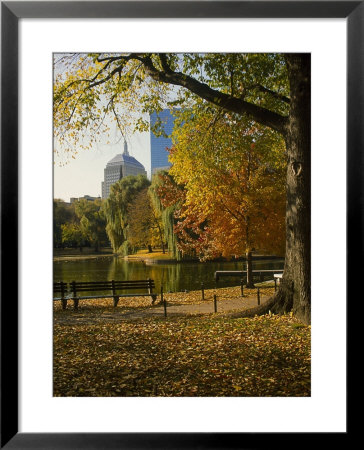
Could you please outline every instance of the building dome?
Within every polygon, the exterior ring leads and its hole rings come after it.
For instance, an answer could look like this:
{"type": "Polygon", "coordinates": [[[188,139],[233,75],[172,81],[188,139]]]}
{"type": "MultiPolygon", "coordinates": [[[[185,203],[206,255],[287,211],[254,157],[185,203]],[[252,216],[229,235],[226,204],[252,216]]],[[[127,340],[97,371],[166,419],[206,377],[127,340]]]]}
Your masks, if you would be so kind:
{"type": "Polygon", "coordinates": [[[106,167],[107,167],[124,164],[128,164],[133,165],[136,167],[142,168],[144,171],[144,166],[133,157],[127,154],[123,153],[124,154],[118,154],[114,157],[108,162],[106,167]]]}
{"type": "Polygon", "coordinates": [[[128,148],[126,141],[124,141],[124,150],[122,154],[118,154],[111,159],[107,164],[104,170],[104,180],[102,183],[102,198],[107,199],[110,193],[110,189],[111,185],[115,183],[124,177],[131,175],[135,176],[140,174],[146,176],[147,174],[143,165],[133,157],[129,155],[128,148]]]}

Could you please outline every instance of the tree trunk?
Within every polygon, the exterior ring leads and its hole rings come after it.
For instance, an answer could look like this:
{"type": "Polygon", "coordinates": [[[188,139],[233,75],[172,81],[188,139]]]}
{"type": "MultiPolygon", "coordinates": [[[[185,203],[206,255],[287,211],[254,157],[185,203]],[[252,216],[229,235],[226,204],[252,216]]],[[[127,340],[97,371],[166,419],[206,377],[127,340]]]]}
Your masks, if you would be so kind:
{"type": "Polygon", "coordinates": [[[148,253],[152,253],[153,251],[152,247],[149,243],[147,246],[148,250],[148,253]]]}
{"type": "Polygon", "coordinates": [[[286,245],[284,273],[277,294],[261,306],[239,313],[240,317],[248,317],[269,312],[276,313],[283,313],[293,310],[294,315],[304,323],[309,324],[311,319],[311,284],[310,280],[311,270],[311,238],[310,234],[311,204],[310,198],[311,190],[311,173],[310,169],[311,155],[311,107],[310,68],[311,62],[309,54],[289,54],[287,58],[291,94],[289,122],[285,134],[287,153],[287,188],[286,211],[286,245]]]}
{"type": "Polygon", "coordinates": [[[246,252],[246,256],[247,272],[247,280],[246,287],[249,288],[254,288],[253,276],[252,269],[252,253],[253,252],[250,251],[246,252]]]}
{"type": "Polygon", "coordinates": [[[161,245],[163,254],[165,254],[165,245],[163,239],[164,238],[161,228],[156,220],[159,236],[161,245]]]}
{"type": "Polygon", "coordinates": [[[311,59],[309,54],[293,54],[287,56],[290,83],[291,103],[288,129],[286,135],[286,143],[288,160],[287,171],[286,247],[284,272],[281,286],[277,294],[277,311],[293,309],[293,314],[305,323],[310,323],[311,315],[311,236],[310,232],[311,212],[311,89],[310,81],[311,59]]]}

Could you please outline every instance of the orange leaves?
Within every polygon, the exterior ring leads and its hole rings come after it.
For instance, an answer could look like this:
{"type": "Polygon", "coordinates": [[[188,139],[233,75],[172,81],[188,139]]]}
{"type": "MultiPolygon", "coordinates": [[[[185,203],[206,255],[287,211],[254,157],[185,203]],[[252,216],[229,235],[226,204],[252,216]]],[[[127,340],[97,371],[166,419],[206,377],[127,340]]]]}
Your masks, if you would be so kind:
{"type": "MultiPolygon", "coordinates": [[[[191,122],[187,121],[175,131],[175,146],[170,158],[173,165],[169,173],[178,182],[183,182],[185,190],[184,196],[179,197],[178,223],[174,228],[180,239],[179,247],[185,252],[196,252],[202,260],[221,255],[230,256],[244,253],[246,248],[267,249],[280,253],[284,244],[284,230],[285,196],[284,149],[283,144],[273,132],[252,124],[245,119],[231,121],[213,111],[207,111],[195,113],[191,122]]],[[[167,204],[171,198],[171,192],[160,192],[167,204]]],[[[173,192],[172,201],[176,198],[173,192]]]]}
{"type": "Polygon", "coordinates": [[[175,397],[192,396],[255,396],[294,397],[310,395],[310,328],[301,324],[289,315],[280,316],[268,315],[246,319],[233,319],[223,315],[212,317],[192,317],[161,319],[143,319],[128,321],[109,320],[103,321],[91,316],[79,317],[71,311],[55,311],[54,340],[54,396],[120,397],[139,396],[147,397],[152,396],[175,397]],[[70,316],[67,323],[65,315],[70,316]]]}

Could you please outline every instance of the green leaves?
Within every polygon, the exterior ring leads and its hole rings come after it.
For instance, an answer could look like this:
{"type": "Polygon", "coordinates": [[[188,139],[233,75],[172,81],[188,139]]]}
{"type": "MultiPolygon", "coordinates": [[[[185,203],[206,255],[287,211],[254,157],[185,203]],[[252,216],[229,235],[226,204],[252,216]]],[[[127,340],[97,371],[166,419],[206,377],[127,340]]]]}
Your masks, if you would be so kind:
{"type": "Polygon", "coordinates": [[[289,86],[286,65],[282,54],[190,53],[147,54],[75,54],[55,55],[54,104],[54,127],[56,151],[62,150],[73,152],[79,147],[88,148],[104,134],[108,134],[111,121],[117,120],[118,127],[123,135],[128,131],[144,131],[148,126],[146,121],[141,122],[140,117],[145,113],[160,111],[168,104],[178,104],[183,109],[188,109],[196,103],[209,101],[240,115],[247,113],[255,115],[255,119],[282,132],[280,118],[287,117],[289,109],[289,86]]]}
{"type": "Polygon", "coordinates": [[[101,242],[107,241],[106,240],[105,226],[106,224],[102,208],[102,200],[96,200],[92,202],[82,199],[75,203],[75,212],[80,222],[79,227],[84,237],[90,241],[95,248],[97,252],[101,242]]]}
{"type": "Polygon", "coordinates": [[[140,175],[136,176],[128,176],[123,178],[111,186],[109,198],[104,202],[103,209],[106,220],[106,231],[111,242],[114,252],[116,252],[125,241],[127,238],[128,216],[128,210],[129,206],[139,192],[147,188],[150,184],[149,180],[144,175],[140,175]]]}

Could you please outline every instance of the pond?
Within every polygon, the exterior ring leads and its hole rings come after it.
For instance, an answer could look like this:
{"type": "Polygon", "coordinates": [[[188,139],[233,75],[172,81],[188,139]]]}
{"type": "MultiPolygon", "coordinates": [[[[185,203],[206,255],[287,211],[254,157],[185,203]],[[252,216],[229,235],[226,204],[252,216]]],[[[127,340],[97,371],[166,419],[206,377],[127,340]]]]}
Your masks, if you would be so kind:
{"type": "MultiPolygon", "coordinates": [[[[201,288],[201,282],[203,282],[206,289],[215,287],[214,274],[216,270],[246,270],[246,263],[241,261],[227,262],[190,262],[163,264],[156,264],[148,265],[140,261],[127,261],[121,258],[111,257],[103,257],[105,258],[95,259],[71,261],[60,261],[54,262],[54,281],[65,281],[63,282],[77,281],[134,280],[151,278],[155,280],[156,290],[159,293],[162,283],[164,292],[175,292],[187,290],[196,290],[201,288]]],[[[263,270],[267,269],[276,270],[283,269],[284,259],[268,259],[266,260],[257,260],[253,261],[253,270],[263,270]]],[[[219,280],[219,287],[224,287],[238,285],[240,281],[239,278],[229,278],[219,280]]]]}

